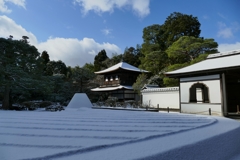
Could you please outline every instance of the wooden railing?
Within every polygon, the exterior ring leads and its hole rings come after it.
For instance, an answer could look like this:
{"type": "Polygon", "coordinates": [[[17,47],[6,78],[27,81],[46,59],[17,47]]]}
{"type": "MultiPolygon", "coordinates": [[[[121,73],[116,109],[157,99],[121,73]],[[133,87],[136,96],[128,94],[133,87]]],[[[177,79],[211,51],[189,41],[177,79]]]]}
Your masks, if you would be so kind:
{"type": "Polygon", "coordinates": [[[121,84],[122,85],[131,85],[135,82],[123,80],[114,80],[112,81],[105,81],[100,84],[100,87],[112,87],[117,86],[121,84]]]}
{"type": "Polygon", "coordinates": [[[101,87],[111,87],[120,85],[120,80],[114,80],[112,81],[105,81],[101,83],[101,87]]]}

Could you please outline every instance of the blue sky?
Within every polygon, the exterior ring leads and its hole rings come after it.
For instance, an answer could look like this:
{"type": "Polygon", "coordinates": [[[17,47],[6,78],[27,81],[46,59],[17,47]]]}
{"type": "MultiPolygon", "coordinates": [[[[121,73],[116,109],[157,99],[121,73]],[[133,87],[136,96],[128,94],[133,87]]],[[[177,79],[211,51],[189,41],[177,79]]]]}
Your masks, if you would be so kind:
{"type": "Polygon", "coordinates": [[[38,49],[40,53],[45,49],[49,54],[51,60],[61,60],[69,66],[82,66],[86,63],[93,62],[95,56],[100,50],[105,49],[110,58],[113,54],[119,54],[123,53],[126,47],[136,47],[137,44],[142,44],[142,34],[143,28],[153,24],[163,24],[166,18],[173,12],[179,12],[197,17],[201,25],[201,36],[205,38],[214,38],[219,45],[219,51],[227,51],[236,49],[240,49],[240,12],[239,8],[240,4],[240,0],[203,0],[199,1],[195,0],[111,0],[0,0],[0,37],[7,37],[12,34],[15,39],[19,39],[24,35],[29,37],[30,44],[35,45],[38,49]]]}

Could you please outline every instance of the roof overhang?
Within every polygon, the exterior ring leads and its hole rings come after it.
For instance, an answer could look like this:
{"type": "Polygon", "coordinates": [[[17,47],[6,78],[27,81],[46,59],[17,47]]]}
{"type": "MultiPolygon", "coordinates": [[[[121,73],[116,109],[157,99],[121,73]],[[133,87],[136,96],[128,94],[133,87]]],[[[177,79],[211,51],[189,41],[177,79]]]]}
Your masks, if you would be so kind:
{"type": "Polygon", "coordinates": [[[219,73],[229,70],[240,69],[240,50],[236,50],[238,51],[233,51],[222,53],[213,54],[209,55],[207,59],[203,61],[197,63],[174,71],[168,72],[165,73],[165,75],[169,77],[176,78],[184,77],[194,75],[204,75],[208,74],[219,73]]]}
{"type": "Polygon", "coordinates": [[[127,89],[128,90],[133,90],[132,86],[127,86],[119,85],[121,86],[113,87],[108,87],[102,88],[98,87],[93,89],[91,89],[91,91],[98,92],[112,91],[117,90],[127,89]]]}
{"type": "Polygon", "coordinates": [[[240,71],[240,66],[236,66],[234,67],[230,67],[215,69],[210,70],[209,68],[209,70],[197,71],[183,73],[169,74],[168,73],[170,72],[165,73],[166,76],[170,78],[176,78],[189,77],[199,75],[206,75],[219,74],[223,73],[227,71],[235,70],[239,69],[240,71]]]}
{"type": "Polygon", "coordinates": [[[129,71],[137,72],[141,73],[142,72],[147,73],[148,71],[140,69],[136,67],[124,62],[121,62],[111,67],[101,71],[93,72],[96,74],[103,74],[113,72],[118,70],[121,69],[129,71]]]}

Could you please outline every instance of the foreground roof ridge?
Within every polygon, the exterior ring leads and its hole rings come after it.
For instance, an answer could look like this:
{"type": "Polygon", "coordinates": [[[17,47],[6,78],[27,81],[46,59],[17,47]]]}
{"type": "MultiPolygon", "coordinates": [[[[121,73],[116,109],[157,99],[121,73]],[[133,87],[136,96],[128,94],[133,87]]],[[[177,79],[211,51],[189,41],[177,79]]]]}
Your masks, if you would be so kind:
{"type": "Polygon", "coordinates": [[[218,58],[228,56],[237,55],[235,54],[240,54],[240,49],[236,49],[238,50],[233,50],[224,52],[216,53],[208,55],[207,59],[214,58],[218,58]]]}
{"type": "Polygon", "coordinates": [[[168,72],[165,72],[165,76],[166,75],[170,77],[179,77],[184,75],[188,75],[189,77],[189,74],[194,75],[206,73],[214,73],[212,74],[228,69],[240,69],[240,49],[236,49],[236,50],[218,53],[214,54],[210,54],[206,59],[197,63],[184,67],[183,68],[168,72]]]}

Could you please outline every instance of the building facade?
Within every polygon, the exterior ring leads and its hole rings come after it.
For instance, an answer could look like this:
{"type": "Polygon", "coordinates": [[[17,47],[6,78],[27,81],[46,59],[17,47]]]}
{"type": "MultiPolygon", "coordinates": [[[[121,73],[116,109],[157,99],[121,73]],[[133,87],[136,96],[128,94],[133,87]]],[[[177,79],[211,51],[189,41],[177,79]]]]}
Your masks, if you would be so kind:
{"type": "Polygon", "coordinates": [[[132,87],[132,86],[136,81],[137,78],[139,74],[143,73],[147,73],[148,71],[137,68],[129,64],[124,62],[121,62],[111,67],[101,71],[95,72],[95,74],[100,75],[103,77],[99,87],[92,89],[93,92],[99,92],[106,93],[111,97],[115,97],[120,101],[133,100],[138,101],[140,100],[140,96],[136,93],[134,91],[132,87]]]}
{"type": "Polygon", "coordinates": [[[211,114],[226,116],[239,114],[240,98],[240,50],[236,50],[222,53],[212,54],[208,56],[206,60],[200,62],[184,68],[170,72],[164,73],[169,77],[175,78],[179,78],[180,109],[180,111],[184,113],[207,114],[211,111],[211,114]]]}

